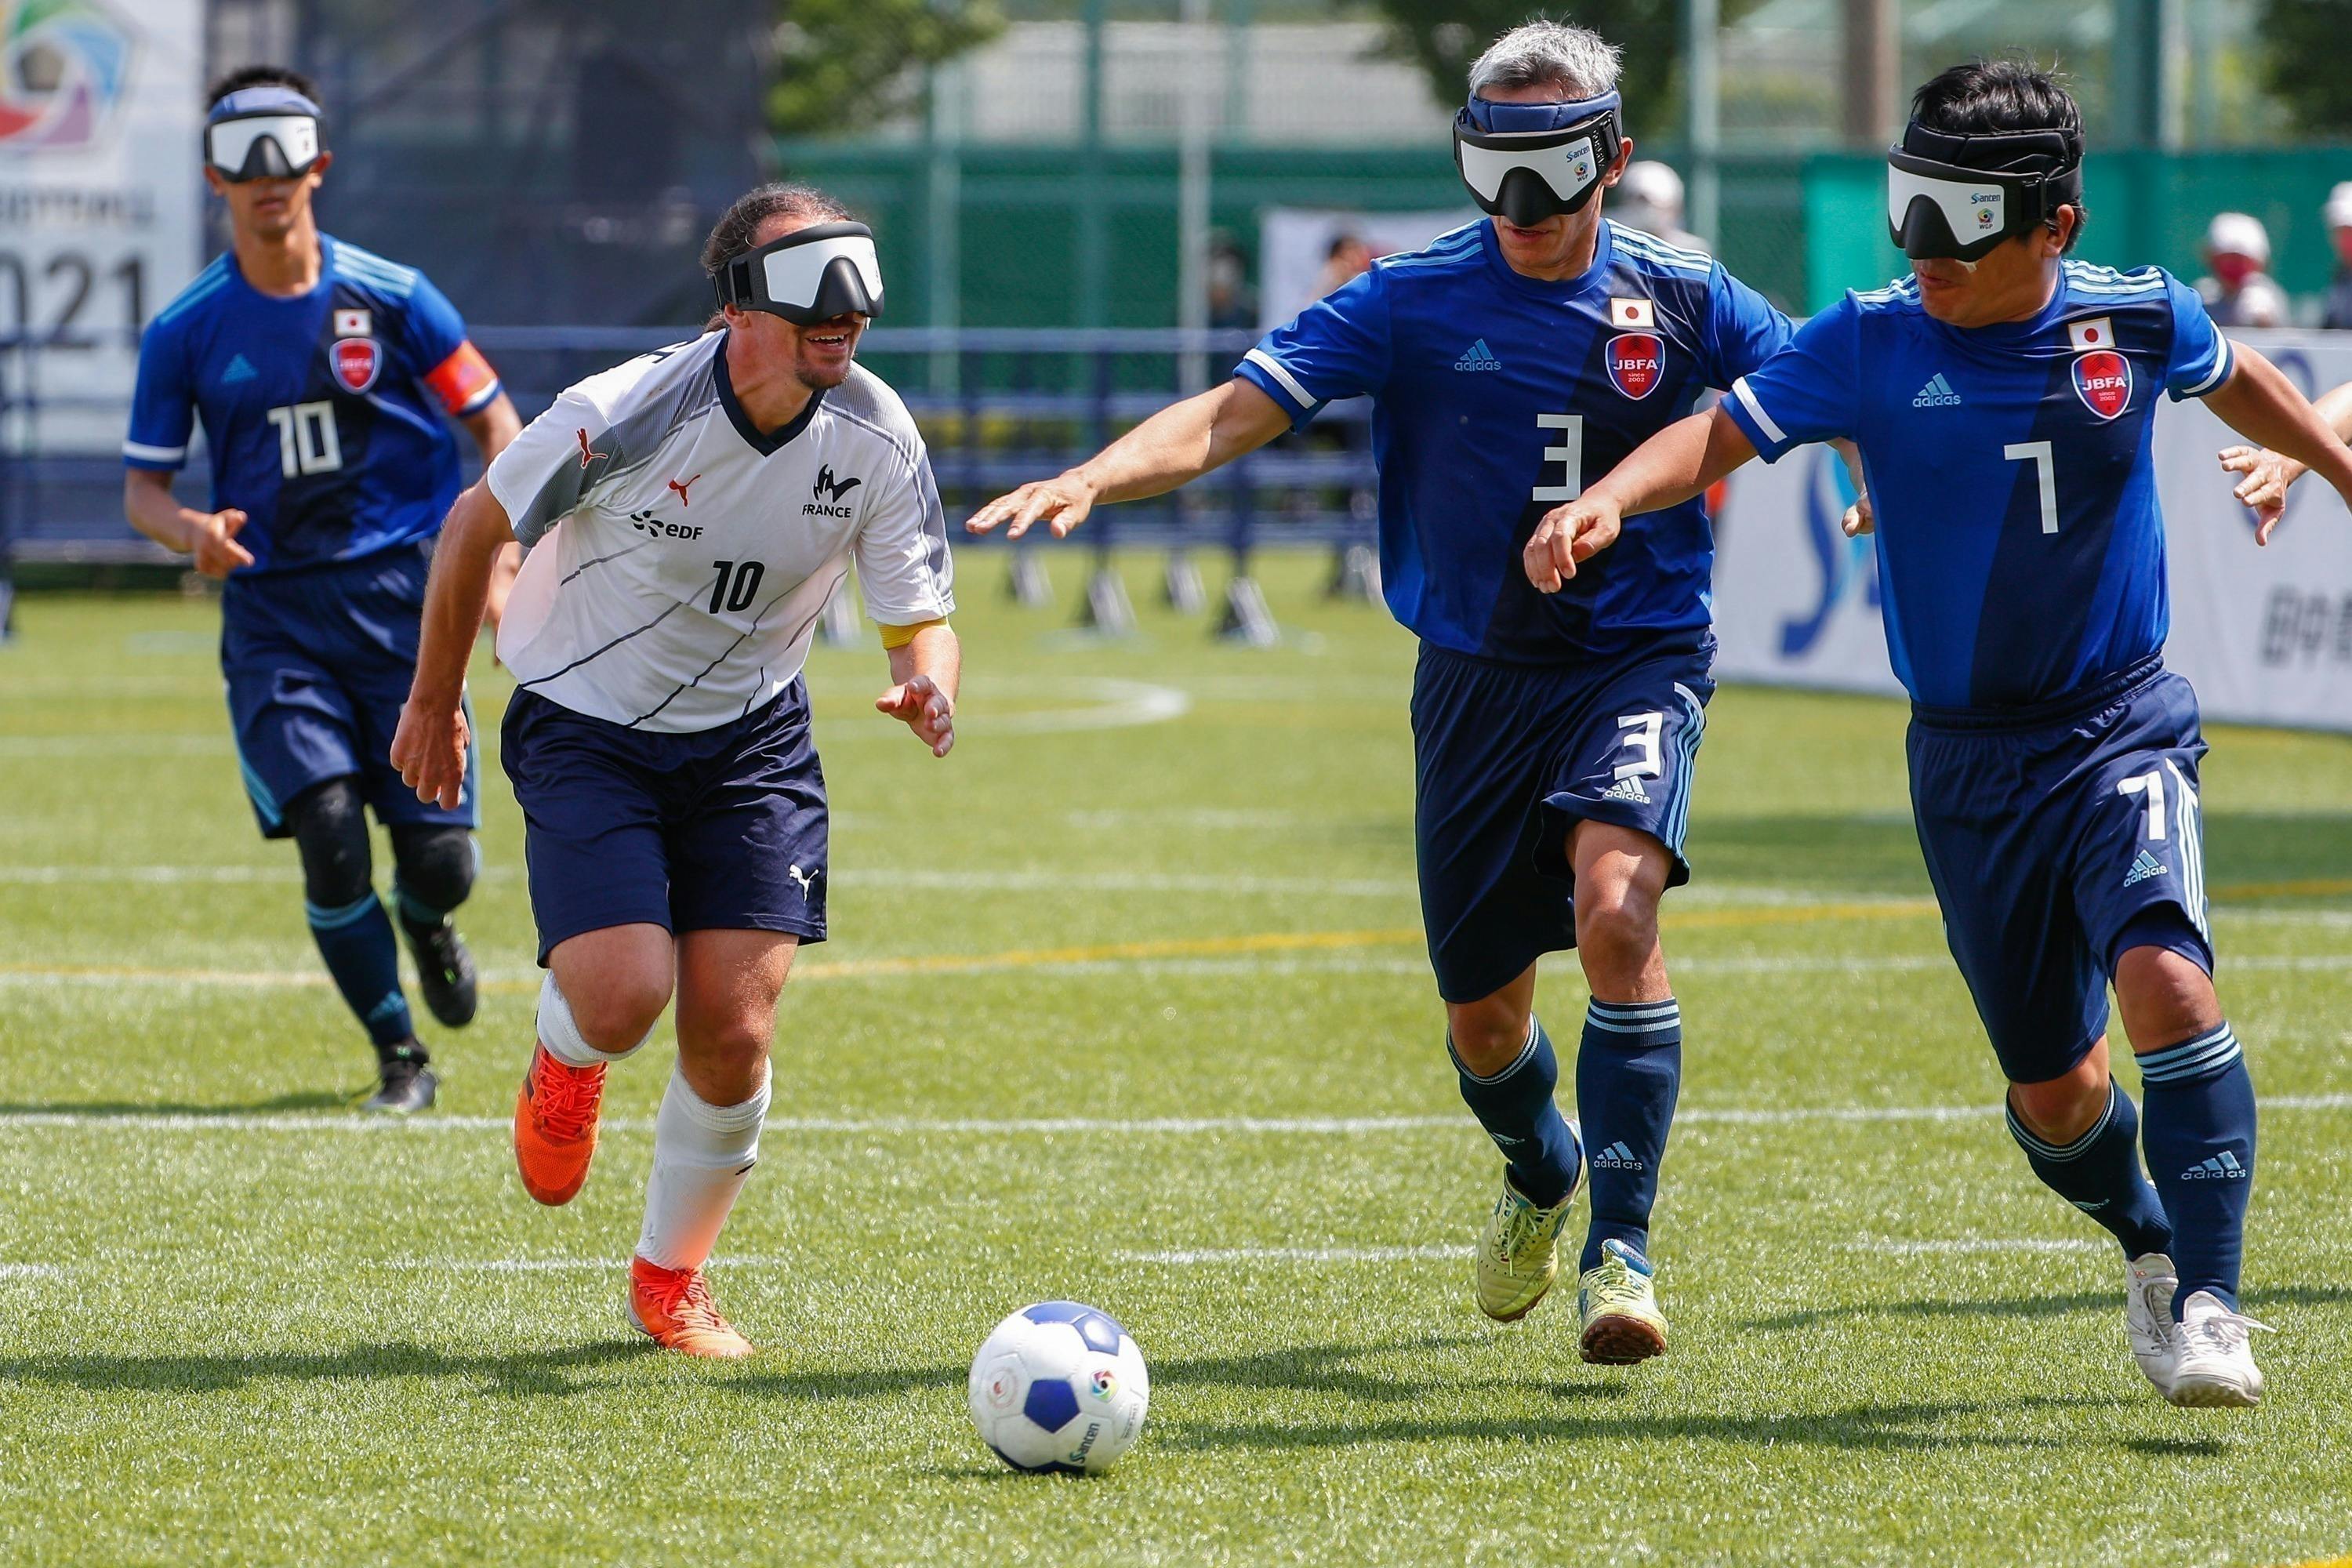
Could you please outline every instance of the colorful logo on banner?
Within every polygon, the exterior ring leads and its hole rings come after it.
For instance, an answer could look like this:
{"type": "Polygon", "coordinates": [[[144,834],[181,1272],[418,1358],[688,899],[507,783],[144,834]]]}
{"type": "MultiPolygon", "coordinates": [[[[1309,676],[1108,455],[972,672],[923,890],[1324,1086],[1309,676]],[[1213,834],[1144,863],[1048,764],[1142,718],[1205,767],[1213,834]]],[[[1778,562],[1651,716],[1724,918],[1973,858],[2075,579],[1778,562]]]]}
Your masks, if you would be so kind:
{"type": "Polygon", "coordinates": [[[2132,370],[2126,357],[2111,350],[2080,354],[2073,364],[2073,379],[2075,389],[2084,405],[2103,420],[2113,420],[2129,405],[2133,388],[2132,370]]]}
{"type": "Polygon", "coordinates": [[[1612,339],[1605,349],[1605,368],[1612,382],[1628,399],[1640,400],[1654,391],[1663,378],[1663,339],[1654,333],[1622,333],[1612,339]]]}
{"type": "Polygon", "coordinates": [[[77,151],[100,141],[124,95],[137,37],[130,24],[97,0],[0,0],[0,151],[77,151]]]}
{"type": "Polygon", "coordinates": [[[383,354],[379,344],[373,338],[345,338],[334,342],[331,352],[332,367],[339,383],[352,394],[363,394],[373,386],[381,369],[383,354]]]}

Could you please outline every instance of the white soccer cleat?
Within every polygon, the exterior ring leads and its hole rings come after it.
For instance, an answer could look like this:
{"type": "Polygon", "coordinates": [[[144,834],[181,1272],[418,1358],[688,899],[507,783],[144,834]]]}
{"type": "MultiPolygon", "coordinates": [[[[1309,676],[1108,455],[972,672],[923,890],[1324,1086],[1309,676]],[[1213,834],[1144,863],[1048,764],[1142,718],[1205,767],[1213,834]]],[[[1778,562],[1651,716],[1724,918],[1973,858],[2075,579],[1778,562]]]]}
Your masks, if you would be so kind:
{"type": "Polygon", "coordinates": [[[2169,1309],[2179,1281],[2172,1260],[2162,1253],[2150,1253],[2126,1260],[2126,1330],[2133,1356],[2142,1373],[2161,1394],[2170,1395],[2179,1348],[2177,1331],[2169,1309]]]}
{"type": "Polygon", "coordinates": [[[2251,1353],[2250,1331],[2273,1331],[2267,1326],[2228,1308],[2210,1291],[2200,1291],[2189,1297],[2177,1330],[2178,1348],[2171,1385],[2166,1394],[2173,1405],[2187,1407],[2252,1407],[2260,1403],[2266,1384],[2251,1353]]]}
{"type": "Polygon", "coordinates": [[[1612,1237],[1603,1243],[1601,1263],[1580,1276],[1580,1359],[1591,1364],[1633,1364],[1666,1352],[1668,1325],[1654,1299],[1654,1265],[1622,1241],[1612,1237]]]}

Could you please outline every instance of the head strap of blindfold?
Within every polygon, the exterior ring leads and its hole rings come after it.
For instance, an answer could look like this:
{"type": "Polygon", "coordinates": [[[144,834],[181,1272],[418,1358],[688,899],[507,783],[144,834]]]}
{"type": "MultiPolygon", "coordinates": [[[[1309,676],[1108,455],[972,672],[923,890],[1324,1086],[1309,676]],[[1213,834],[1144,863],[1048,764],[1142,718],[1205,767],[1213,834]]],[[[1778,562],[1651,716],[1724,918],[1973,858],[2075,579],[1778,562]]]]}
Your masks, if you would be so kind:
{"type": "Polygon", "coordinates": [[[2081,203],[2084,136],[2079,123],[2053,129],[1993,133],[1954,133],[1937,131],[1914,122],[1906,126],[1902,143],[1889,149],[1889,233],[1893,242],[1909,257],[1979,260],[2006,240],[2052,223],[2059,207],[2081,203]]]}
{"type": "Polygon", "coordinates": [[[205,133],[205,162],[232,184],[263,178],[292,178],[309,173],[322,150],[320,106],[302,93],[283,85],[267,84],[226,94],[207,113],[205,133]]]}
{"type": "Polygon", "coordinates": [[[883,309],[883,289],[870,228],[860,222],[836,222],[806,226],[729,261],[712,279],[719,304],[771,313],[801,325],[813,325],[850,312],[877,317],[883,309]],[[797,255],[805,247],[822,247],[809,256],[797,255]]]}
{"type": "Polygon", "coordinates": [[[1473,96],[1454,121],[1453,141],[1456,167],[1480,209],[1524,226],[1533,226],[1555,216],[1581,211],[1617,160],[1622,143],[1620,95],[1614,91],[1595,98],[1570,102],[1511,103],[1473,96]]]}

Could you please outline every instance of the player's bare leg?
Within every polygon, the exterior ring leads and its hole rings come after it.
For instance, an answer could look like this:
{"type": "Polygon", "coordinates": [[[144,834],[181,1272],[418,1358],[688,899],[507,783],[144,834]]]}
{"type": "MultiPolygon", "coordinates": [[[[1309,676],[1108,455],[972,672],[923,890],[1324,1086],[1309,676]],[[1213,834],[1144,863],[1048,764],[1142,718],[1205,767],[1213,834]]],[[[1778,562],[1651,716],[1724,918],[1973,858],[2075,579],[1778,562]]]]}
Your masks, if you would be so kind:
{"type": "Polygon", "coordinates": [[[1588,1363],[1633,1363],[1665,1352],[1668,1326],[1655,1301],[1647,1226],[1678,1088],[1682,1031],[1658,936],[1658,907],[1673,868],[1673,855],[1655,837],[1623,826],[1589,820],[1578,824],[1568,847],[1574,877],[1577,950],[1591,994],[1578,1062],[1577,1086],[1593,1207],[1580,1273],[1580,1354],[1588,1363]]]}
{"type": "Polygon", "coordinates": [[[2118,956],[2114,982],[2121,1013],[2141,1068],[2146,1112],[2143,1131],[2149,1173],[2172,1226],[2179,1282],[2172,1308],[2178,1351],[2168,1396],[2176,1405],[2246,1406],[2261,1402],[2265,1382],[2251,1353],[2250,1331],[2266,1328],[2241,1312],[2237,1298],[2245,1214],[2255,1161],[2256,1111],[2253,1091],[2238,1041],[2225,1020],[2209,973],[2201,963],[2169,946],[2137,945],[2118,956]]]}
{"type": "Polygon", "coordinates": [[[1507,1161],[1506,1174],[1476,1254],[1475,1290],[1481,1310],[1499,1321],[1514,1321],[1531,1311],[1551,1287],[1559,1271],[1558,1243],[1578,1182],[1582,1158],[1575,1123],[1561,1117],[1554,1100],[1559,1068],[1550,1043],[1532,1014],[1537,970],[1532,963],[1510,984],[1474,1002],[1446,1004],[1449,1044],[1465,1099],[1507,1161]]]}
{"type": "Polygon", "coordinates": [[[596,1148],[603,1085],[606,1068],[643,1046],[670,997],[674,961],[671,933],[658,925],[637,923],[599,929],[569,938],[551,951],[537,1017],[537,1043],[515,1106],[514,1145],[522,1183],[535,1200],[551,1205],[569,1202],[584,1183],[596,1148]]]}
{"type": "Polygon", "coordinates": [[[760,1131],[769,1100],[768,1061],[776,1009],[799,940],[791,935],[752,931],[700,931],[685,933],[677,942],[678,1061],[660,1109],[644,1226],[632,1266],[630,1314],[636,1326],[667,1348],[718,1359],[752,1354],[752,1346],[721,1317],[709,1295],[704,1267],[746,1178],[756,1162],[760,1131]]]}

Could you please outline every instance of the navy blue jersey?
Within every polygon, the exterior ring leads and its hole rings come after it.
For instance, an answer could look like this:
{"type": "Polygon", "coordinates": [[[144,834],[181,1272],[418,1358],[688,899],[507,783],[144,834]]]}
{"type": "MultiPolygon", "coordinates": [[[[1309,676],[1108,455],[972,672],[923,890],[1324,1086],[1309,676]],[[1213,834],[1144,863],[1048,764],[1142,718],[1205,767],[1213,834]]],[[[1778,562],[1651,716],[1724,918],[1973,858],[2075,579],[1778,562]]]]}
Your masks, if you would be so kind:
{"type": "Polygon", "coordinates": [[[194,417],[201,417],[212,461],[214,509],[239,508],[248,515],[239,541],[256,558],[250,573],[281,572],[363,557],[435,533],[457,495],[459,475],[457,450],[443,416],[478,413],[499,394],[498,379],[469,342],[455,308],[422,274],[322,235],[320,280],[310,293],[288,299],[261,294],[247,283],[230,253],[219,257],[148,324],[142,338],[125,460],[131,468],[168,472],[184,465],[194,417]]]}
{"type": "Polygon", "coordinates": [[[2135,666],[2159,652],[2169,625],[2163,532],[2150,451],[2158,392],[2200,397],[2227,382],[2233,358],[2195,292],[2158,268],[2126,273],[2069,259],[2048,305],[2028,321],[1963,331],[1925,314],[1914,279],[1845,299],[1805,325],[1787,350],[1738,384],[1725,407],[1769,460],[1801,443],[1846,435],[1859,444],[1874,510],[1885,620],[1894,670],[1917,702],[1943,708],[2000,708],[2050,701],[2135,666]]]}
{"type": "Polygon", "coordinates": [[[1709,258],[1603,221],[1591,268],[1574,279],[1544,283],[1511,270],[1483,218],[1416,252],[1389,258],[1265,337],[1236,370],[1305,424],[1327,400],[1371,395],[1384,595],[1397,619],[1426,641],[1457,651],[1524,663],[1571,663],[1620,653],[1671,632],[1704,633],[1711,620],[1712,537],[1699,500],[1656,514],[1591,562],[1557,596],[1539,594],[1526,580],[1519,553],[1539,518],[1691,409],[1700,394],[1759,367],[1791,337],[1788,319],[1709,258]]]}

